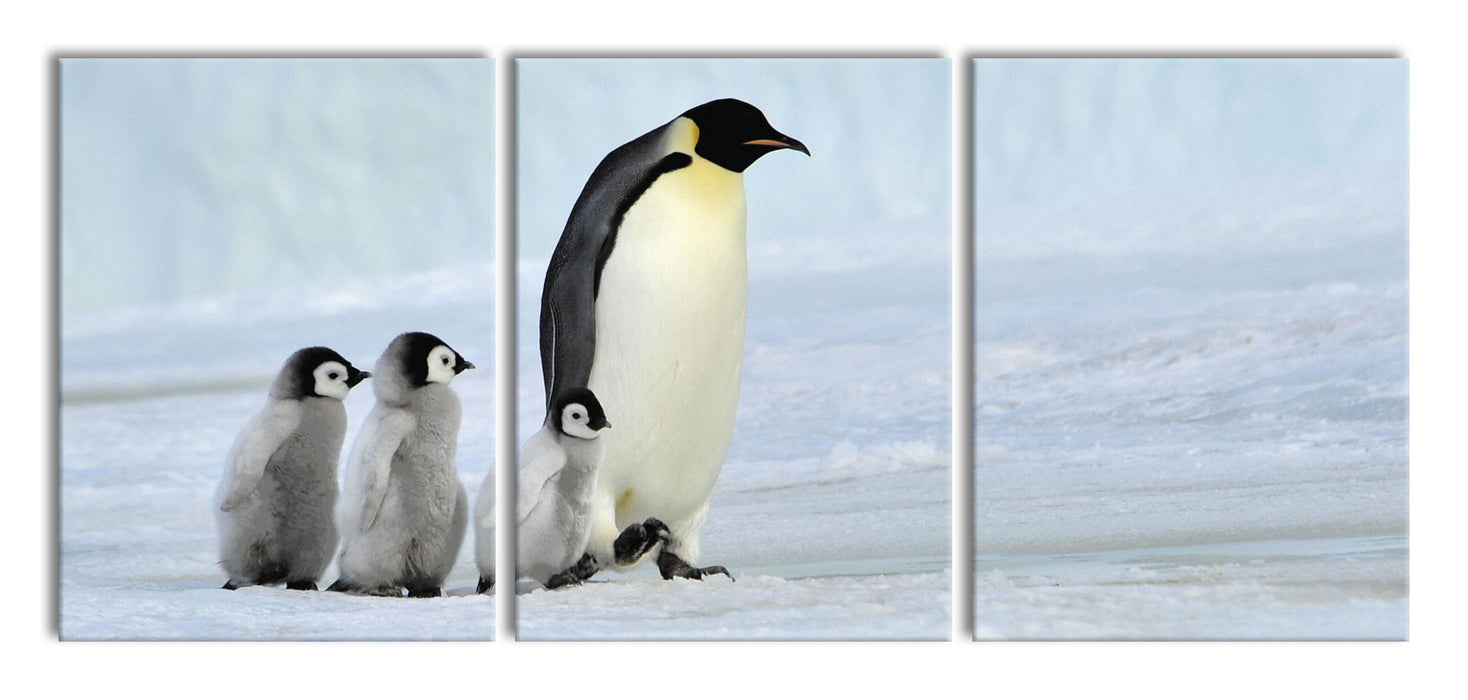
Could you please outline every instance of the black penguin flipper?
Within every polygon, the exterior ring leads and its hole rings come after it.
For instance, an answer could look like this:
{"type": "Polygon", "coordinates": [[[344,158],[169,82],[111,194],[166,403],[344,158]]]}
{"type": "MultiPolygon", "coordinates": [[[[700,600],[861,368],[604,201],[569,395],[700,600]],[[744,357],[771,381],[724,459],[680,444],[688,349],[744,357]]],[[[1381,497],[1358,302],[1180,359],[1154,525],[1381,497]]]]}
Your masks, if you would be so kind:
{"type": "Polygon", "coordinates": [[[549,263],[542,292],[540,322],[540,352],[547,409],[560,388],[587,385],[595,349],[595,305],[600,285],[601,271],[613,252],[621,222],[629,209],[660,175],[690,165],[692,157],[682,153],[660,153],[666,124],[612,151],[596,168],[577,199],[549,263]]]}
{"type": "Polygon", "coordinates": [[[595,348],[595,313],[591,282],[574,279],[572,275],[556,276],[553,268],[547,274],[547,288],[542,301],[540,338],[543,378],[547,411],[555,394],[561,387],[584,386],[590,374],[595,348]]]}

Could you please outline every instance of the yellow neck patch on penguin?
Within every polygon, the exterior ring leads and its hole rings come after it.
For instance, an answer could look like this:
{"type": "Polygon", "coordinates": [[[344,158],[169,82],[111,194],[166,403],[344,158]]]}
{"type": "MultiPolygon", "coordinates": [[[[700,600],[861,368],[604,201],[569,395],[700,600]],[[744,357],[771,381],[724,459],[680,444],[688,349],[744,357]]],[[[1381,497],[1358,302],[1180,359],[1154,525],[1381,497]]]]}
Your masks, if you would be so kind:
{"type": "Polygon", "coordinates": [[[697,124],[687,117],[679,117],[673,121],[663,145],[665,152],[680,152],[697,157],[695,150],[700,134],[697,124]]]}

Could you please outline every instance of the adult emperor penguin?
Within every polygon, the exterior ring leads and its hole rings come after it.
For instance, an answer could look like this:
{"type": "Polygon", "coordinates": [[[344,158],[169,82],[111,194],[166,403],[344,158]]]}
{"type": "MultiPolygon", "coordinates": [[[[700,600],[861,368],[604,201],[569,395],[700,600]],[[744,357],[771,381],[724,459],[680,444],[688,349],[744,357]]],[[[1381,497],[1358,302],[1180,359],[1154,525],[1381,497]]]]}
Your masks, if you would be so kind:
{"type": "Polygon", "coordinates": [[[344,537],[339,560],[340,578],[328,590],[398,597],[405,587],[410,597],[441,596],[443,583],[456,560],[468,523],[467,497],[457,475],[456,452],[461,416],[460,400],[448,385],[458,374],[475,367],[435,335],[413,331],[395,337],[375,366],[373,386],[377,402],[355,439],[346,474],[346,485],[337,518],[344,537]]]}
{"type": "Polygon", "coordinates": [[[544,283],[540,320],[540,350],[547,405],[566,387],[587,386],[616,413],[618,429],[601,438],[606,450],[592,501],[592,532],[587,552],[577,569],[585,576],[607,566],[630,566],[660,544],[657,562],[663,577],[700,578],[723,567],[698,568],[699,536],[731,437],[738,397],[746,314],[747,274],[743,172],[761,156],[784,148],[810,154],[802,142],[776,131],[756,107],[736,99],[720,99],[694,107],[666,124],[610,152],[595,169],[576,202],[551,259],[544,283]]]}
{"type": "MultiPolygon", "coordinates": [[[[541,429],[520,449],[517,475],[516,566],[514,579],[531,578],[552,589],[581,582],[579,576],[568,570],[584,555],[590,533],[590,501],[604,450],[601,431],[611,426],[600,403],[590,390],[579,386],[562,392],[553,404],[541,429]]],[[[485,593],[495,584],[494,499],[493,481],[487,479],[476,503],[476,560],[480,574],[478,592],[485,593]]]]}
{"type": "Polygon", "coordinates": [[[339,538],[331,517],[338,495],[336,472],[347,424],[343,401],[350,390],[372,374],[359,370],[335,351],[323,346],[298,350],[285,361],[270,388],[267,403],[240,434],[232,448],[215,499],[222,565],[229,577],[224,589],[284,582],[289,589],[316,590],[316,583],[330,562],[339,538]]]}

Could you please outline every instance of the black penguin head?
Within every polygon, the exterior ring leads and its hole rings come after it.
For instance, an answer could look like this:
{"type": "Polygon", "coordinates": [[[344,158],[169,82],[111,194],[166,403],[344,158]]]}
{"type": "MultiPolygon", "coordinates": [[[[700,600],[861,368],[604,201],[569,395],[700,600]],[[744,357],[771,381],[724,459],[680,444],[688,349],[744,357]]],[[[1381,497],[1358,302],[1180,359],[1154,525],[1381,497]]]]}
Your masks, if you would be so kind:
{"type": "Polygon", "coordinates": [[[271,395],[276,398],[299,399],[309,397],[323,397],[344,400],[351,388],[370,377],[372,373],[359,370],[339,354],[329,348],[317,346],[298,350],[289,357],[272,387],[271,395]]]}
{"type": "Polygon", "coordinates": [[[562,391],[552,405],[550,418],[555,428],[563,434],[582,439],[596,439],[600,430],[611,427],[602,407],[593,392],[583,386],[562,391]]]}
{"type": "Polygon", "coordinates": [[[698,131],[695,152],[700,156],[730,171],[741,173],[760,157],[775,150],[790,149],[811,155],[806,146],[799,141],[783,134],[773,128],[759,109],[738,99],[725,98],[706,103],[688,110],[681,115],[693,121],[698,131]]]}
{"type": "Polygon", "coordinates": [[[400,335],[392,341],[382,359],[394,363],[393,369],[400,373],[408,386],[418,388],[434,383],[449,384],[458,374],[475,366],[434,335],[421,332],[408,332],[400,335]]]}

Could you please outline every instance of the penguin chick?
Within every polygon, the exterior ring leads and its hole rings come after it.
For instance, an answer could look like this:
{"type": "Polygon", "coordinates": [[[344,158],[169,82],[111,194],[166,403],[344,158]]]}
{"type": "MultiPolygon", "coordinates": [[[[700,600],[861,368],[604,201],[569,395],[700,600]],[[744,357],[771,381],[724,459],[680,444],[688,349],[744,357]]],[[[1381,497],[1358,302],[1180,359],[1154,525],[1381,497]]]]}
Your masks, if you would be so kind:
{"type": "Polygon", "coordinates": [[[546,271],[540,318],[540,350],[547,405],[564,387],[586,386],[617,413],[618,429],[602,438],[606,450],[593,498],[593,527],[588,549],[590,565],[631,566],[656,547],[662,575],[696,578],[723,571],[716,567],[696,568],[700,531],[731,439],[739,393],[747,303],[746,206],[742,173],[761,157],[784,148],[810,154],[805,144],[774,129],[758,108],[737,99],[720,99],[698,106],[607,154],[591,175],[574,206],[546,271]],[[667,535],[646,523],[649,518],[666,524],[667,535]],[[616,543],[623,535],[640,541],[616,543]]]}
{"type": "Polygon", "coordinates": [[[285,582],[289,589],[316,590],[316,583],[330,562],[337,543],[337,531],[331,518],[338,494],[336,472],[347,426],[343,401],[350,390],[372,374],[359,370],[335,351],[324,347],[309,347],[293,353],[284,364],[270,388],[267,404],[251,421],[233,444],[215,499],[222,565],[229,577],[224,589],[285,582]]]}
{"type": "Polygon", "coordinates": [[[456,472],[456,447],[461,418],[461,403],[449,384],[458,374],[475,367],[436,336],[413,331],[397,336],[389,345],[374,368],[375,405],[355,439],[346,474],[346,484],[337,519],[343,538],[339,560],[340,578],[327,590],[399,597],[405,587],[410,597],[435,597],[442,594],[442,585],[456,560],[468,523],[467,497],[456,472]]]}
{"type": "MultiPolygon", "coordinates": [[[[517,476],[516,525],[516,578],[531,578],[551,588],[580,583],[583,578],[567,570],[583,556],[590,533],[590,501],[604,449],[599,432],[611,426],[598,399],[589,389],[578,387],[564,391],[552,405],[541,430],[531,437],[520,451],[517,476]]],[[[476,559],[480,574],[479,593],[493,588],[495,578],[494,515],[494,492],[492,480],[486,480],[476,503],[476,559]]]]}

